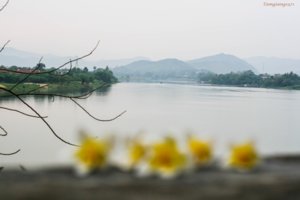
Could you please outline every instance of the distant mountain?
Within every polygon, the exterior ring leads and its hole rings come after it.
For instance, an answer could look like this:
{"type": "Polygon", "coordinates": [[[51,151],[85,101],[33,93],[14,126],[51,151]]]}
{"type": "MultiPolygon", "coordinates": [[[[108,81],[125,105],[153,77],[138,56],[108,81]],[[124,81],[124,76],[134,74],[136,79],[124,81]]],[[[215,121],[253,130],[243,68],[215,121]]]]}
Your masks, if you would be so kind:
{"type": "Polygon", "coordinates": [[[20,50],[14,48],[6,47],[3,51],[2,53],[1,51],[1,56],[9,56],[23,58],[35,57],[39,57],[41,56],[40,54],[28,52],[20,50]]]}
{"type": "Polygon", "coordinates": [[[218,54],[216,55],[210,56],[198,59],[193,60],[186,62],[188,63],[196,69],[199,70],[207,70],[213,72],[213,73],[222,74],[233,72],[240,72],[244,71],[251,70],[256,73],[256,69],[251,65],[245,61],[235,56],[226,54],[218,54]]]}
{"type": "Polygon", "coordinates": [[[272,57],[251,57],[246,59],[245,60],[256,68],[260,73],[279,74],[287,73],[292,71],[295,73],[300,74],[300,60],[294,59],[287,59],[272,57]]]}
{"type": "Polygon", "coordinates": [[[113,70],[114,74],[121,80],[139,80],[143,81],[156,80],[174,79],[179,80],[194,79],[200,73],[204,73],[211,72],[219,74],[223,74],[233,72],[241,72],[249,70],[256,72],[256,69],[249,64],[245,61],[239,58],[232,55],[222,54],[218,54],[212,56],[206,57],[185,62],[177,59],[167,59],[156,61],[147,61],[143,60],[134,62],[124,66],[118,67],[113,70]]]}
{"type": "MultiPolygon", "coordinates": [[[[300,59],[288,59],[272,57],[252,57],[244,59],[241,59],[235,56],[226,54],[218,54],[210,56],[192,60],[186,62],[176,59],[167,59],[156,61],[151,61],[147,58],[143,57],[137,57],[125,59],[105,60],[92,60],[84,59],[79,62],[79,67],[88,67],[91,71],[94,66],[103,68],[109,66],[111,69],[116,68],[114,71],[118,76],[131,75],[142,77],[158,78],[159,79],[168,77],[166,76],[181,78],[179,77],[195,76],[196,73],[209,71],[218,74],[222,73],[239,72],[249,70],[251,70],[257,73],[281,74],[291,72],[300,74],[300,59]]],[[[76,58],[75,56],[67,57],[60,56],[49,54],[44,55],[20,50],[8,47],[0,53],[0,65],[11,66],[31,67],[35,66],[41,57],[43,56],[43,63],[45,63],[47,67],[56,67],[66,62],[71,58],[76,58]]]]}
{"type": "Polygon", "coordinates": [[[24,66],[29,67],[35,66],[41,57],[41,55],[33,53],[23,51],[12,48],[5,48],[4,51],[1,52],[0,57],[0,65],[9,66],[14,66],[12,65],[20,66],[24,66]]]}
{"type": "Polygon", "coordinates": [[[169,79],[169,78],[174,79],[174,78],[178,79],[186,77],[190,77],[191,75],[195,74],[196,70],[191,66],[187,63],[179,60],[177,59],[163,59],[165,60],[153,61],[147,61],[145,60],[137,61],[127,65],[119,67],[113,69],[114,74],[118,77],[130,76],[130,78],[135,80],[140,79],[146,80],[169,79]]]}
{"type": "MultiPolygon", "coordinates": [[[[136,61],[143,60],[149,60],[148,58],[144,57],[135,57],[133,58],[118,59],[110,60],[105,60],[89,61],[85,64],[87,65],[91,64],[90,65],[102,67],[109,66],[111,68],[113,68],[129,64],[136,61]]],[[[83,61],[86,62],[86,60],[83,61]]]]}
{"type": "Polygon", "coordinates": [[[118,72],[127,73],[125,72],[134,73],[140,73],[138,74],[147,73],[156,73],[158,72],[162,74],[169,73],[180,73],[188,71],[194,71],[194,70],[191,66],[184,62],[177,59],[163,59],[165,60],[153,61],[149,61],[145,60],[137,61],[121,67],[115,68],[114,71],[118,72]]]}
{"type": "MultiPolygon", "coordinates": [[[[23,51],[12,48],[5,48],[5,50],[1,52],[0,57],[0,65],[8,66],[12,66],[14,65],[24,67],[31,67],[35,66],[41,57],[43,56],[43,60],[42,62],[46,64],[47,67],[57,67],[73,58],[77,58],[74,56],[68,57],[64,57],[48,54],[45,55],[23,51]]],[[[138,57],[134,58],[125,59],[111,60],[99,60],[93,61],[85,59],[81,60],[79,63],[80,67],[87,67],[92,70],[93,66],[100,67],[104,68],[104,67],[108,66],[111,68],[113,68],[117,66],[126,65],[135,61],[143,59],[148,59],[144,57],[138,57]]]]}

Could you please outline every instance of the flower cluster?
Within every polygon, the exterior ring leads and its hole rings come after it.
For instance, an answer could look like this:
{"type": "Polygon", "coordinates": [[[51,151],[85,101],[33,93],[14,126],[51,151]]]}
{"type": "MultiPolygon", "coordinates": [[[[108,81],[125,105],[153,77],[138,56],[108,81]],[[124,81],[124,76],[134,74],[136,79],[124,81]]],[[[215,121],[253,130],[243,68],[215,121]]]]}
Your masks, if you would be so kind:
{"type": "Polygon", "coordinates": [[[90,136],[89,134],[84,131],[80,131],[80,135],[81,143],[80,147],[75,152],[74,156],[78,164],[78,168],[80,173],[85,174],[91,171],[102,169],[109,165],[109,159],[111,152],[113,144],[112,140],[111,138],[101,139],[94,137],[90,136]]]}
{"type": "MultiPolygon", "coordinates": [[[[163,177],[173,177],[188,169],[194,169],[212,165],[214,158],[213,146],[212,142],[200,139],[194,136],[189,136],[184,143],[184,145],[179,146],[179,142],[172,137],[166,137],[159,141],[148,144],[144,143],[140,138],[133,138],[126,143],[126,149],[121,152],[126,152],[125,156],[127,161],[127,167],[119,166],[128,169],[146,172],[146,174],[156,174],[163,177]]],[[[78,162],[85,170],[87,172],[98,169],[102,169],[109,165],[113,145],[110,140],[106,139],[93,138],[89,136],[85,136],[82,140],[81,146],[76,150],[75,157],[78,162]]],[[[254,145],[251,141],[246,143],[232,145],[227,161],[227,166],[236,169],[246,171],[250,170],[257,166],[259,162],[259,157],[254,145]]]]}
{"type": "Polygon", "coordinates": [[[253,168],[258,164],[259,160],[257,152],[254,146],[253,142],[248,142],[246,143],[237,145],[233,145],[231,148],[231,153],[228,162],[228,164],[234,168],[245,170],[249,170],[253,168]]]}
{"type": "Polygon", "coordinates": [[[160,175],[166,176],[166,177],[175,175],[178,172],[183,170],[185,165],[186,165],[187,159],[185,154],[179,150],[177,143],[173,138],[169,137],[166,137],[162,142],[156,143],[152,145],[149,153],[149,157],[147,161],[151,170],[152,171],[157,173],[160,175]]]}
{"type": "Polygon", "coordinates": [[[81,146],[77,151],[75,154],[76,158],[84,165],[88,168],[92,170],[105,167],[107,163],[107,159],[109,155],[110,147],[110,146],[107,141],[98,139],[96,138],[86,137],[82,142],[81,146]]]}

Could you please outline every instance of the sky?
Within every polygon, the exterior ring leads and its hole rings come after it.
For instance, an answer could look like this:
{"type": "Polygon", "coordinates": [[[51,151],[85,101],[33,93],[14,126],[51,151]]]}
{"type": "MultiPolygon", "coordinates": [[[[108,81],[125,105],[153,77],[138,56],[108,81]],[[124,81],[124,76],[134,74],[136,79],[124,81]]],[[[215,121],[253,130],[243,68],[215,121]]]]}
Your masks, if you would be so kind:
{"type": "MultiPolygon", "coordinates": [[[[175,58],[187,60],[220,53],[232,54],[243,58],[255,56],[269,56],[300,59],[300,0],[170,0],[10,0],[9,5],[0,14],[0,45],[10,38],[9,46],[21,50],[44,54],[53,54],[61,56],[72,56],[85,54],[92,49],[99,39],[101,43],[90,59],[113,59],[130,58],[138,56],[143,56],[152,59],[175,58]],[[277,3],[292,3],[292,6],[282,7],[265,6],[265,3],[277,3]]],[[[0,0],[0,5],[4,4],[6,0],[0,0]]]]}

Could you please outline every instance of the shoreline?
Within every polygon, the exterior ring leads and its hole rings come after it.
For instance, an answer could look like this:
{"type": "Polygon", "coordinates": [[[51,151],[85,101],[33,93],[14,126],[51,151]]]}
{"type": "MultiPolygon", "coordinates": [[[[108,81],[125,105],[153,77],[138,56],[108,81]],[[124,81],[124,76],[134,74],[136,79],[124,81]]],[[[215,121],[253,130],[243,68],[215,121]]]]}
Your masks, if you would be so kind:
{"type": "Polygon", "coordinates": [[[250,86],[232,85],[226,85],[212,84],[200,83],[196,81],[131,81],[127,82],[123,81],[125,82],[118,82],[121,83],[134,83],[155,84],[166,84],[183,85],[202,86],[223,87],[230,87],[243,88],[247,88],[252,89],[250,88],[257,89],[270,89],[277,90],[294,91],[298,91],[300,90],[300,86],[299,88],[279,87],[258,87],[250,86]]]}

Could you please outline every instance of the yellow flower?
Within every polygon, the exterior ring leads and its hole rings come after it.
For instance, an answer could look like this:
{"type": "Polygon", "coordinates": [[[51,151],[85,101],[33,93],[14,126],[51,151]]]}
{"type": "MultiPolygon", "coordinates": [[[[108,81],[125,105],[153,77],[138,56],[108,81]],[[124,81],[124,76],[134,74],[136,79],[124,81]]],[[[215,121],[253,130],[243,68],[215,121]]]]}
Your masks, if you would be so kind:
{"type": "Polygon", "coordinates": [[[130,145],[129,148],[129,154],[130,164],[131,166],[135,166],[141,162],[145,157],[146,153],[146,146],[141,142],[137,140],[133,140],[130,145]]]}
{"type": "Polygon", "coordinates": [[[238,145],[234,145],[231,150],[231,153],[229,159],[229,165],[233,167],[238,169],[249,170],[256,166],[258,164],[259,158],[258,154],[253,144],[254,143],[249,142],[242,144],[238,145]]]}
{"type": "Polygon", "coordinates": [[[149,163],[150,169],[162,175],[173,175],[177,173],[178,171],[182,170],[186,163],[186,156],[182,153],[178,149],[176,141],[172,138],[167,137],[163,142],[154,144],[152,147],[152,151],[149,158],[149,163]]]}
{"type": "Polygon", "coordinates": [[[76,150],[75,156],[78,161],[88,169],[91,170],[102,168],[107,164],[108,155],[110,150],[110,146],[111,146],[109,142],[105,140],[101,140],[96,138],[87,137],[85,138],[84,138],[81,145],[77,151],[76,150]]]}
{"type": "Polygon", "coordinates": [[[207,164],[211,161],[213,152],[212,151],[212,146],[210,142],[205,141],[197,139],[193,137],[189,137],[191,138],[188,138],[188,147],[191,154],[194,162],[195,162],[195,164],[199,166],[207,164]]]}

